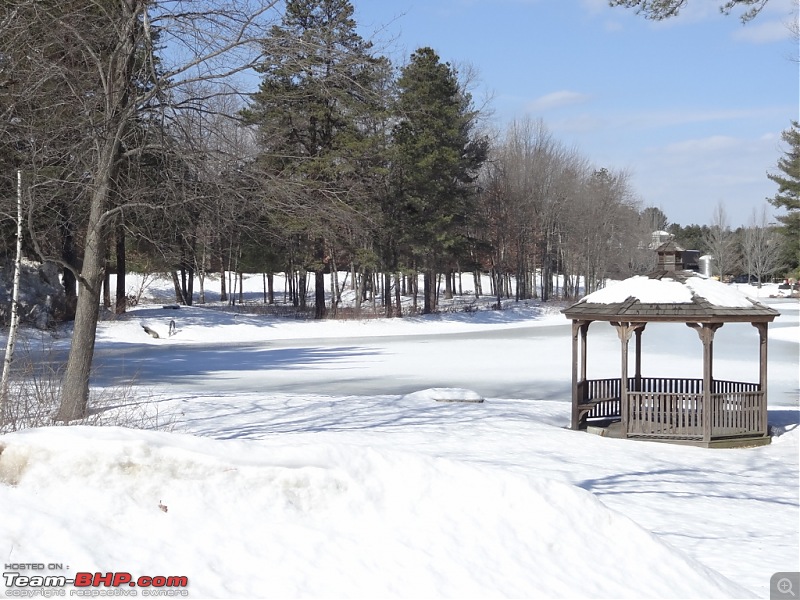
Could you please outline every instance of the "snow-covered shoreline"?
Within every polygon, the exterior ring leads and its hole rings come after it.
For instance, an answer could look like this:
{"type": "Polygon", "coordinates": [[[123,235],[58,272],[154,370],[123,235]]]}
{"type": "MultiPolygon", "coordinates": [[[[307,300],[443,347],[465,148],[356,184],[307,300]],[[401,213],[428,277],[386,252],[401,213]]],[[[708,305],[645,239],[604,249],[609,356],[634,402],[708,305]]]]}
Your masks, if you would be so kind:
{"type": "MultiPolygon", "coordinates": [[[[0,536],[8,564],[51,563],[64,567],[51,575],[98,571],[187,577],[189,598],[548,597],[711,598],[769,597],[769,579],[774,572],[800,570],[797,374],[800,311],[796,302],[763,300],[783,313],[770,328],[770,421],[779,435],[763,448],[716,450],[610,439],[569,430],[569,324],[558,310],[533,304],[506,311],[455,312],[437,316],[314,323],[202,308],[137,307],[123,318],[101,322],[98,331],[98,383],[129,380],[149,411],[170,431],[148,431],[108,427],[38,428],[0,436],[0,536]],[[454,398],[485,401],[437,402],[442,387],[454,398]],[[143,322],[166,334],[156,340],[142,331],[143,322]],[[170,320],[176,321],[177,335],[167,335],[170,320]]],[[[738,352],[758,336],[753,327],[720,329],[719,373],[747,371],[752,358],[738,352]]],[[[693,364],[694,331],[664,335],[648,369],[683,369],[693,364]]],[[[601,370],[618,368],[618,339],[598,327],[593,351],[601,370]]],[[[62,354],[70,342],[63,332],[54,339],[31,334],[31,345],[49,343],[62,354]]]]}

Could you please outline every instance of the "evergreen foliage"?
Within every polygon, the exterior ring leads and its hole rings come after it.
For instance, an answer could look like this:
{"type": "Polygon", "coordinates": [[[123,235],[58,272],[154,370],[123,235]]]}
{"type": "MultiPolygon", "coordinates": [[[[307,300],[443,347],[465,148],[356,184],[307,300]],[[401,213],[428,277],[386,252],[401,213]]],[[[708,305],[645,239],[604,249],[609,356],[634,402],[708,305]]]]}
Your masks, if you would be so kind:
{"type": "MultiPolygon", "coordinates": [[[[439,56],[430,48],[422,48],[412,54],[410,62],[403,70],[397,83],[399,91],[398,106],[399,123],[394,128],[394,182],[397,201],[400,205],[399,222],[403,243],[413,261],[428,273],[452,259],[465,240],[467,223],[475,213],[475,181],[480,167],[487,157],[488,139],[473,137],[476,114],[472,108],[470,95],[460,89],[456,72],[449,64],[441,62],[439,56]]],[[[430,295],[425,293],[425,313],[433,309],[430,295]]],[[[433,284],[426,275],[426,287],[433,284]]]]}
{"type": "MultiPolygon", "coordinates": [[[[289,0],[281,25],[272,27],[270,39],[265,42],[263,61],[258,69],[262,76],[259,91],[252,96],[250,105],[243,113],[246,122],[259,126],[260,165],[270,176],[296,182],[297,188],[284,190],[286,206],[281,219],[289,231],[300,237],[310,248],[313,259],[306,266],[315,272],[319,284],[326,269],[331,243],[365,216],[370,210],[365,194],[374,164],[370,124],[383,109],[381,93],[388,69],[388,61],[371,55],[371,44],[358,35],[350,0],[289,0]]],[[[324,286],[317,285],[317,317],[324,316],[324,286]]]]}
{"type": "Polygon", "coordinates": [[[796,271],[800,270],[800,124],[795,120],[789,129],[783,132],[782,137],[789,147],[784,156],[779,160],[777,165],[782,174],[768,174],[769,179],[776,183],[779,189],[775,196],[769,200],[772,205],[786,210],[786,214],[776,217],[782,224],[781,231],[784,235],[786,252],[785,259],[790,268],[796,271]]]}
{"type": "MultiPolygon", "coordinates": [[[[689,0],[608,0],[611,6],[620,6],[634,9],[637,14],[642,14],[645,18],[653,20],[663,20],[677,16],[686,5],[689,0]]],[[[731,13],[736,8],[742,8],[741,21],[745,23],[755,18],[767,4],[768,0],[720,0],[719,6],[720,12],[726,15],[731,13]]]]}

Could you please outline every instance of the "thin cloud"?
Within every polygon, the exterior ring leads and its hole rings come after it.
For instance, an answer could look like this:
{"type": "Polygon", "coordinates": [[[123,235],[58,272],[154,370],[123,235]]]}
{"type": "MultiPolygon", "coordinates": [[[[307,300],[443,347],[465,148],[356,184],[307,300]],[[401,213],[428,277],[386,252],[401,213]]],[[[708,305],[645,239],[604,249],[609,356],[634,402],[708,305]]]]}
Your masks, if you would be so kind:
{"type": "Polygon", "coordinates": [[[581,3],[586,10],[593,14],[596,14],[605,12],[609,9],[609,5],[607,0],[581,0],[581,3]]]}
{"type": "Polygon", "coordinates": [[[667,129],[680,126],[725,121],[739,121],[791,114],[792,107],[778,106],[748,109],[717,109],[648,111],[626,112],[587,112],[565,115],[558,119],[549,121],[555,131],[573,134],[586,134],[611,130],[619,132],[640,132],[667,129]]]}
{"type": "Polygon", "coordinates": [[[603,28],[606,32],[613,33],[624,31],[624,27],[621,22],[617,21],[609,20],[605,20],[603,24],[603,28]]]}
{"type": "Polygon", "coordinates": [[[678,154],[683,156],[690,155],[704,155],[732,149],[742,146],[742,141],[736,138],[729,136],[717,135],[701,139],[687,140],[671,144],[665,146],[665,152],[669,154],[678,154]]]}
{"type": "Polygon", "coordinates": [[[779,21],[767,21],[762,23],[749,23],[745,26],[732,34],[732,39],[738,41],[759,44],[771,43],[786,39],[791,36],[790,24],[779,21]]]}
{"type": "Polygon", "coordinates": [[[534,112],[550,110],[583,103],[589,100],[589,96],[581,93],[566,90],[562,90],[539,97],[528,105],[527,109],[534,112]]]}
{"type": "Polygon", "coordinates": [[[598,118],[598,124],[602,123],[608,127],[626,131],[647,131],[694,124],[708,123],[726,121],[736,121],[749,120],[791,114],[792,107],[784,106],[774,106],[739,109],[697,109],[646,111],[640,111],[629,113],[606,114],[601,122],[598,118]]]}

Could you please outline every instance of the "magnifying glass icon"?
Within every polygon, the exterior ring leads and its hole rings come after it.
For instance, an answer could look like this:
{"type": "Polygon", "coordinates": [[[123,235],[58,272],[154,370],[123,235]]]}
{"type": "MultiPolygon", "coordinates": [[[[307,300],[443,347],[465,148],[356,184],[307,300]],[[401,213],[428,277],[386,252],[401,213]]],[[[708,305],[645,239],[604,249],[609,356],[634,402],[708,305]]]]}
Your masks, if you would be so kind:
{"type": "Polygon", "coordinates": [[[793,591],[793,585],[791,580],[787,578],[780,578],[777,583],[777,590],[783,594],[789,594],[793,597],[796,597],[796,595],[793,591]]]}

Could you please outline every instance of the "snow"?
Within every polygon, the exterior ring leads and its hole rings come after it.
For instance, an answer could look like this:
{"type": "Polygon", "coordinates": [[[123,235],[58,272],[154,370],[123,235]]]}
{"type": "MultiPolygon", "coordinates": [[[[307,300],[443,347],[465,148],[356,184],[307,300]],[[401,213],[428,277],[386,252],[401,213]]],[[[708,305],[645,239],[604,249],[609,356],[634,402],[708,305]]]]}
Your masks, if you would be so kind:
{"type": "MultiPolygon", "coordinates": [[[[782,300],[769,304],[783,313],[770,328],[770,420],[777,435],[769,447],[719,450],[611,439],[569,430],[570,324],[556,309],[533,304],[506,311],[483,311],[401,319],[324,322],[296,321],[197,307],[174,310],[143,306],[99,326],[97,353],[99,386],[132,376],[146,406],[167,426],[158,431],[108,427],[42,427],[0,436],[0,532],[5,564],[62,563],[64,568],[47,574],[122,571],[137,575],[187,576],[190,598],[453,598],[457,597],[628,598],[769,598],[769,579],[777,571],[800,571],[798,381],[797,372],[800,331],[798,302],[782,300]],[[164,337],[150,338],[140,324],[155,327],[164,337]],[[171,320],[176,321],[177,335],[167,336],[171,320]]],[[[757,332],[747,325],[722,327],[715,373],[757,373],[757,332]]],[[[684,327],[659,338],[658,355],[648,369],[680,370],[695,361],[696,334],[684,327]]],[[[596,326],[589,339],[593,369],[618,371],[619,348],[614,331],[596,326]]],[[[53,340],[57,352],[69,346],[67,337],[53,340]]]]}
{"type": "Polygon", "coordinates": [[[429,388],[408,394],[403,397],[403,402],[415,401],[424,406],[430,403],[430,401],[445,402],[483,402],[484,400],[481,395],[472,390],[459,388],[429,388]]]}
{"type": "Polygon", "coordinates": [[[667,303],[682,304],[691,303],[694,295],[705,298],[713,305],[721,307],[752,307],[752,303],[745,294],[741,293],[736,287],[723,284],[716,280],[699,276],[686,278],[685,284],[671,278],[651,279],[646,276],[635,276],[619,282],[614,282],[603,288],[584,297],[580,302],[603,304],[611,304],[623,302],[632,296],[643,303],[667,303]]]}

